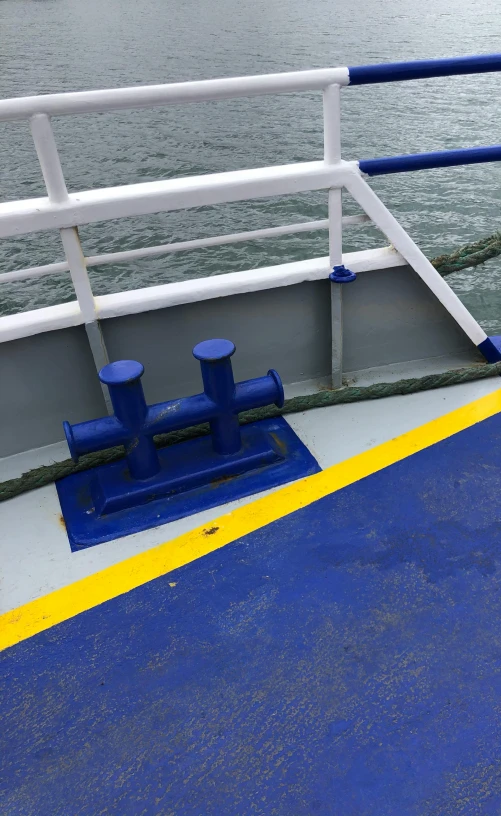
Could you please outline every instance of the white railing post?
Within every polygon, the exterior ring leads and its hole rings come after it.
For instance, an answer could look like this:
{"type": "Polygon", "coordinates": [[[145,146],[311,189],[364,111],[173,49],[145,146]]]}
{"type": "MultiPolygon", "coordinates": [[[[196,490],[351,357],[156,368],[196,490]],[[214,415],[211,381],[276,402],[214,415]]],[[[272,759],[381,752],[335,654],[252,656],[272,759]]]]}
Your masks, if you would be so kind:
{"type": "MultiPolygon", "coordinates": [[[[324,163],[330,165],[338,163],[341,159],[340,85],[336,84],[331,84],[323,91],[324,137],[324,163]]],[[[342,386],[343,330],[342,295],[342,285],[332,283],[331,287],[332,363],[332,388],[342,386]]],[[[330,188],[328,194],[329,246],[330,267],[342,264],[342,188],[330,188]]]]}
{"type": "MultiPolygon", "coordinates": [[[[89,342],[96,367],[98,371],[109,362],[108,356],[99,323],[85,260],[77,227],[60,229],[62,243],[79,306],[82,313],[89,342]]],[[[45,114],[36,114],[30,118],[30,126],[33,139],[46,187],[49,201],[55,204],[61,204],[68,201],[68,193],[49,117],[45,114]]],[[[103,393],[107,408],[111,414],[112,409],[107,388],[103,386],[103,393]]]]}

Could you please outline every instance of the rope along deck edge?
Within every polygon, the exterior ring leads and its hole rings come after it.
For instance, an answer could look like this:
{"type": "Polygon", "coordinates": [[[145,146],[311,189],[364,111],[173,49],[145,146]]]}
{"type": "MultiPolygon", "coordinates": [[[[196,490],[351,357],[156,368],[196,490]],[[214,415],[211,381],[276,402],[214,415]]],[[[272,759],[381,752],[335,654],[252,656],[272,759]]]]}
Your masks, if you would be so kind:
{"type": "MultiPolygon", "coordinates": [[[[296,397],[286,400],[283,408],[279,409],[272,406],[243,412],[239,418],[241,424],[324,407],[400,395],[412,394],[422,391],[484,379],[501,374],[501,362],[493,364],[479,364],[466,368],[415,378],[404,379],[391,383],[378,383],[363,387],[349,386],[333,391],[323,391],[310,395],[296,397]]],[[[13,498],[27,492],[50,484],[68,475],[122,459],[125,453],[122,446],[83,456],[77,465],[70,459],[32,469],[21,476],[0,483],[0,502],[13,498]]],[[[205,424],[155,437],[155,444],[160,448],[209,434],[209,425],[205,424]]]]}
{"type": "MultiPolygon", "coordinates": [[[[347,386],[335,391],[326,391],[304,397],[297,397],[287,400],[282,409],[270,407],[248,411],[240,415],[241,424],[327,406],[413,393],[482,379],[501,374],[501,363],[480,365],[417,378],[404,379],[393,383],[379,383],[364,387],[347,386]]],[[[0,483],[0,503],[34,489],[45,486],[68,475],[89,469],[96,466],[119,460],[124,457],[123,447],[118,447],[85,456],[76,464],[70,459],[33,469],[16,478],[0,483]]],[[[435,258],[431,262],[442,277],[470,267],[475,267],[501,254],[501,232],[497,232],[479,241],[462,246],[453,253],[435,258]]],[[[155,442],[159,448],[208,434],[210,427],[206,424],[155,437],[155,442]]]]}

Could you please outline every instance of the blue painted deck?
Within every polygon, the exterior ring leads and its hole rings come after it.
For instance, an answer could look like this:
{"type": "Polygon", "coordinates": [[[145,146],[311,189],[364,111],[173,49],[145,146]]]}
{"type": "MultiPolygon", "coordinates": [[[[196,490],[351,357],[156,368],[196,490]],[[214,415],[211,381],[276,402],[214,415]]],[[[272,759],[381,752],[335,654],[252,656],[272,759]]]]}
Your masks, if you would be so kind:
{"type": "Polygon", "coordinates": [[[3,694],[2,729],[5,786],[0,811],[5,816],[234,816],[261,814],[268,816],[455,816],[501,813],[501,419],[496,416],[286,517],[191,564],[6,650],[2,661],[9,694],[3,694]]]}

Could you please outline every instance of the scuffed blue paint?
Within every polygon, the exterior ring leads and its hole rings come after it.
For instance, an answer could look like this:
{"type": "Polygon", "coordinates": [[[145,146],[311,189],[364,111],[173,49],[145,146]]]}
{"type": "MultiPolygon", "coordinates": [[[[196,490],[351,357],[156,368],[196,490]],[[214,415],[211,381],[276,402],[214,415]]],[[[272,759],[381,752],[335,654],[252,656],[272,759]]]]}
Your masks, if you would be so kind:
{"type": "Polygon", "coordinates": [[[5,652],[2,727],[5,789],[0,811],[11,816],[255,816],[487,816],[501,813],[501,522],[497,499],[501,494],[501,420],[496,416],[290,515],[168,575],[84,613],[5,652]]]}
{"type": "Polygon", "coordinates": [[[348,68],[350,85],[358,85],[400,81],[436,77],[492,72],[501,71],[501,54],[495,53],[441,59],[409,61],[358,66],[348,68]]]}

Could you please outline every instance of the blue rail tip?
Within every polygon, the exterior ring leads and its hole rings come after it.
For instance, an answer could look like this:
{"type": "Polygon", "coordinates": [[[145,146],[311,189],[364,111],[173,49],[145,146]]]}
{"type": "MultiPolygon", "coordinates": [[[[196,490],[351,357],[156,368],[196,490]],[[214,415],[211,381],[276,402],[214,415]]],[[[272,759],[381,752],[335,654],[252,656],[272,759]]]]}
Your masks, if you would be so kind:
{"type": "Polygon", "coordinates": [[[225,339],[213,339],[198,343],[193,349],[193,356],[200,361],[207,362],[222,360],[231,357],[234,353],[236,348],[233,342],[225,339]]]}
{"type": "Polygon", "coordinates": [[[111,363],[102,368],[99,374],[100,381],[107,385],[114,385],[125,384],[136,380],[140,378],[144,372],[144,366],[139,362],[131,360],[123,360],[111,363]]]}
{"type": "Polygon", "coordinates": [[[496,363],[501,361],[501,336],[491,336],[486,338],[482,343],[478,345],[478,348],[490,364],[496,363]]]}

